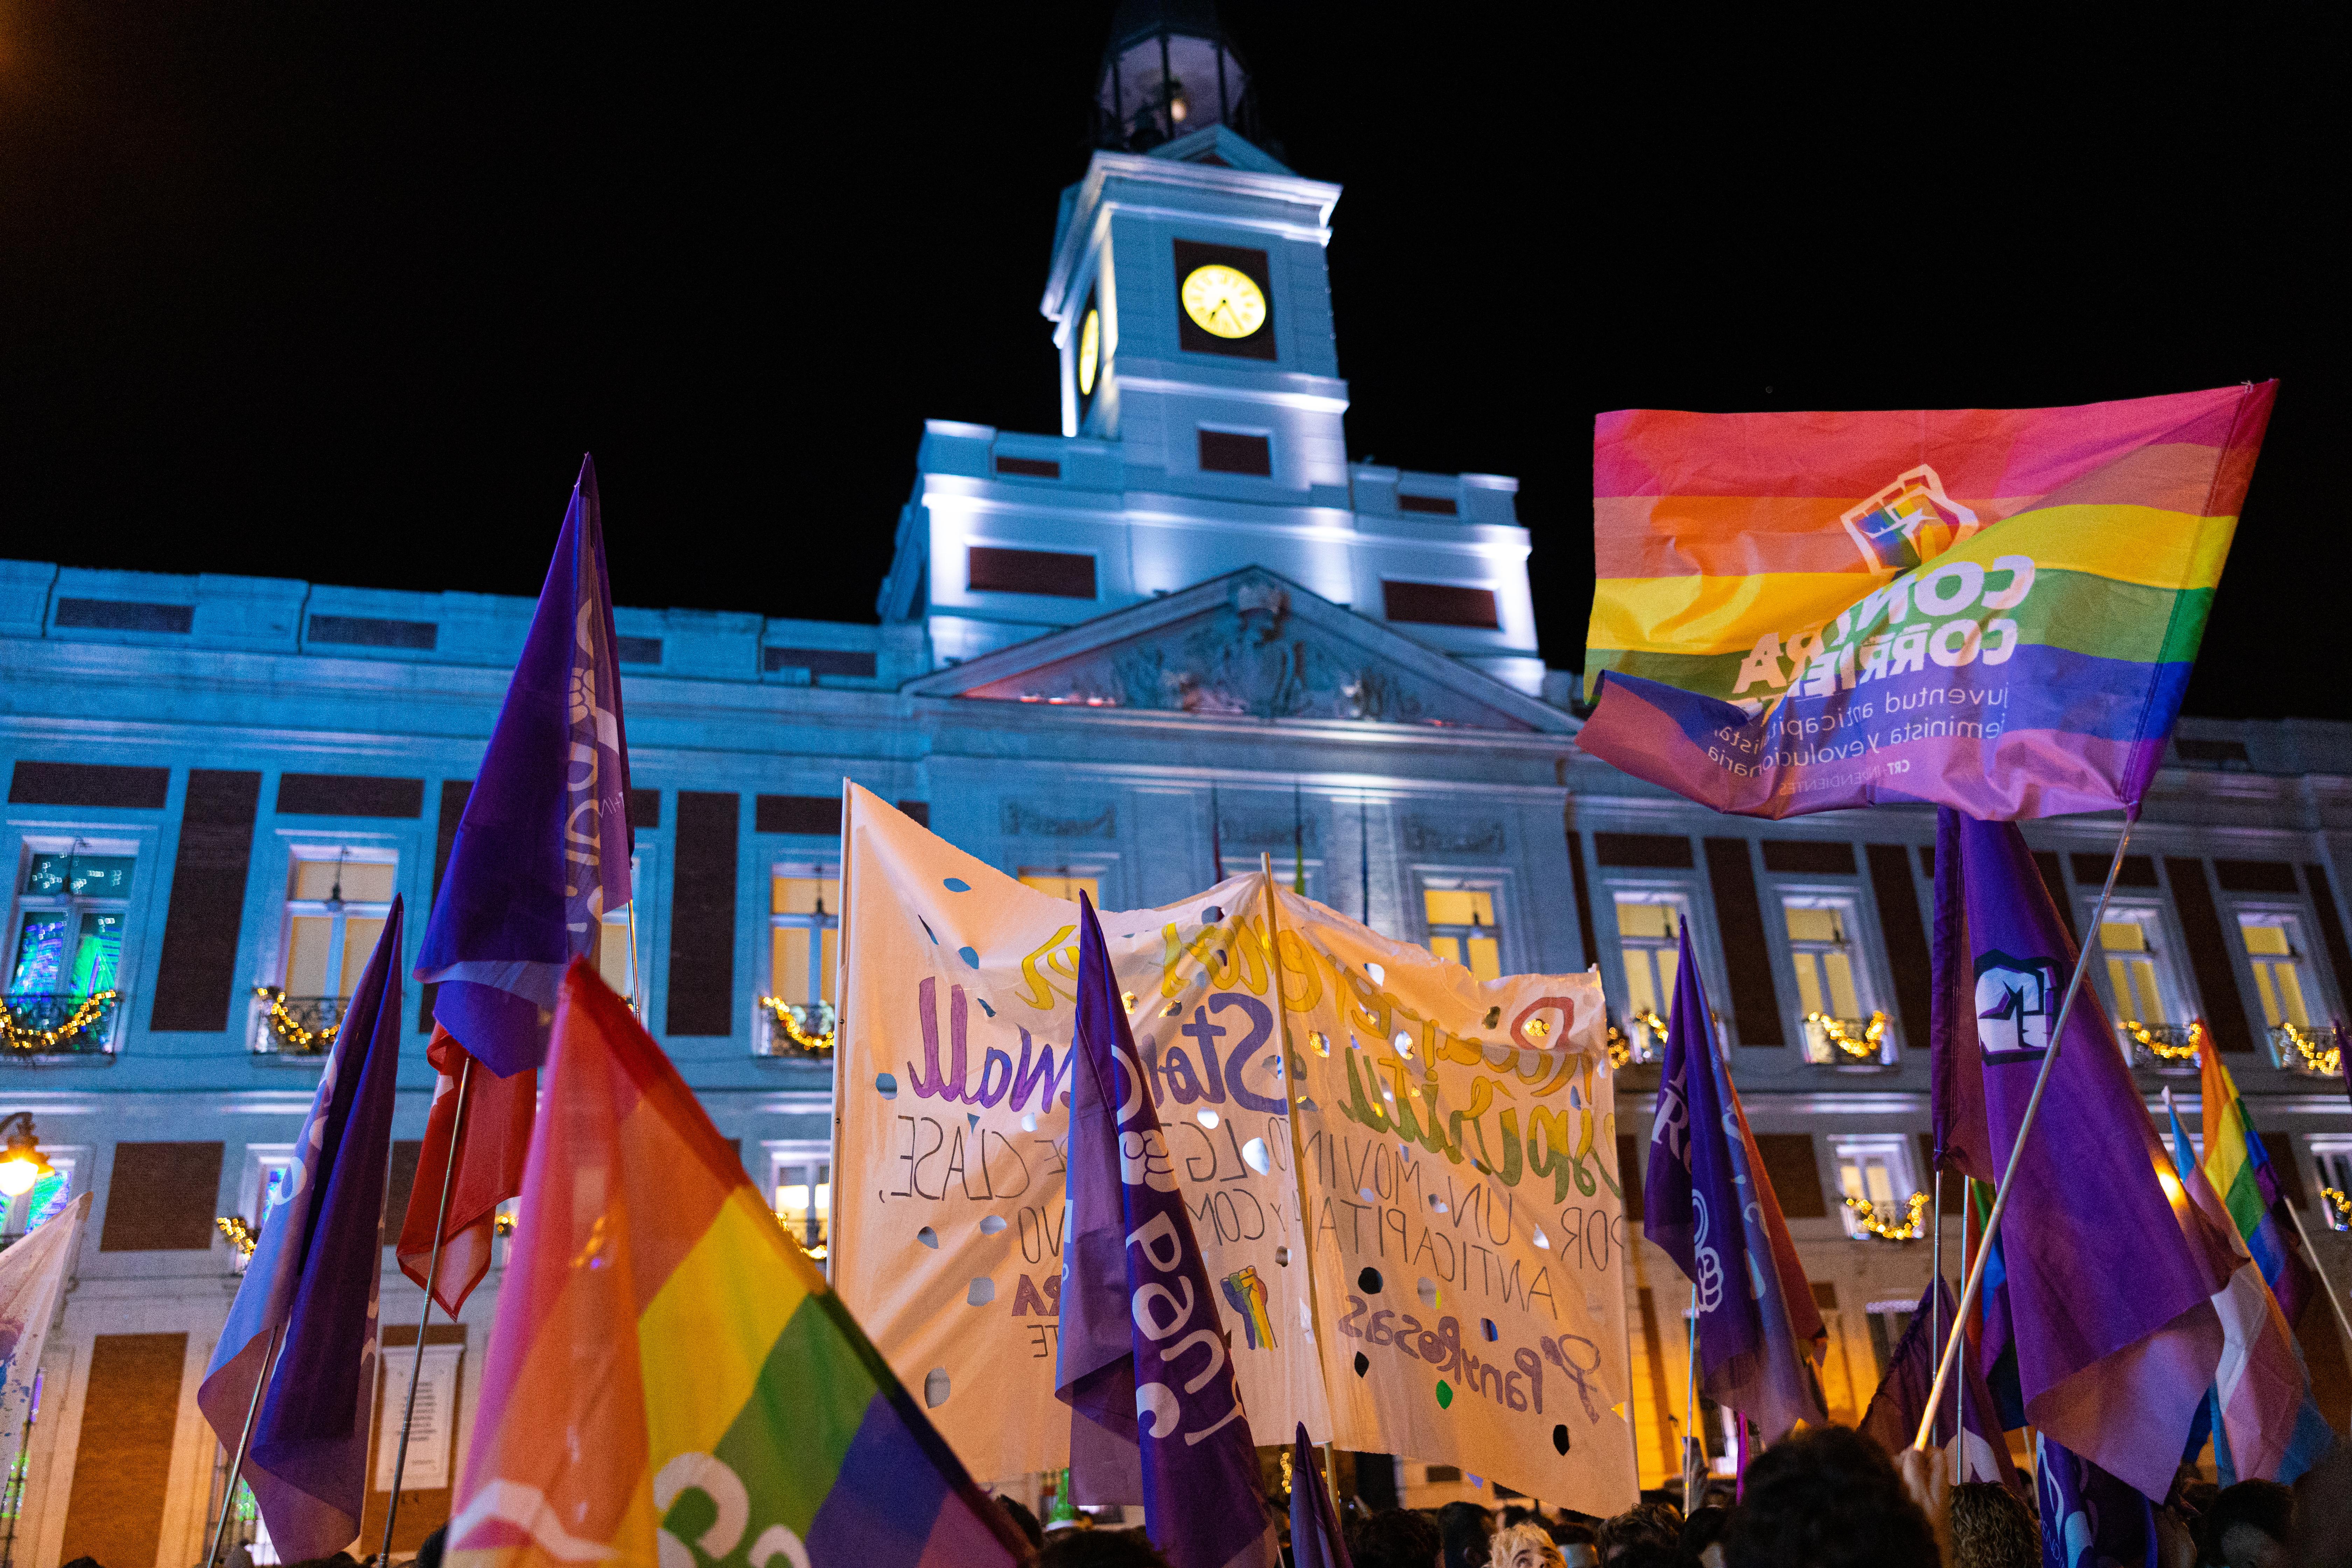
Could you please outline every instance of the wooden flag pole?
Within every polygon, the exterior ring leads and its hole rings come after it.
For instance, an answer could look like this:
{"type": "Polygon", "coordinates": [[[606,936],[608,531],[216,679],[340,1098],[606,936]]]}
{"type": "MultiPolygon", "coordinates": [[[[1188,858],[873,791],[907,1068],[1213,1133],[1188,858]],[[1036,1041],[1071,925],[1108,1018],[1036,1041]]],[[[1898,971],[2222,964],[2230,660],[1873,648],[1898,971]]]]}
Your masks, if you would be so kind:
{"type": "Polygon", "coordinates": [[[2063,1044],[2063,1034],[2092,954],[2099,942],[2101,927],[2137,818],[2137,805],[2126,808],[2124,824],[2090,927],[2083,942],[2049,1043],[1980,1237],[1977,1259],[1967,1279],[1915,1438],[1914,1448],[1924,1450],[1927,1446],[1937,1407],[1956,1364],[1965,1329],[2000,1231],[2026,1142],[2032,1131],[2063,1044]]]}
{"type": "MultiPolygon", "coordinates": [[[[429,1261],[410,1381],[378,1562],[389,1568],[394,1523],[409,1445],[425,1343],[425,1331],[434,1305],[434,1292],[446,1240],[444,1230],[460,1152],[464,1119],[467,1106],[473,1057],[466,1052],[461,1067],[457,1105],[445,1164],[444,1180],[437,1207],[433,1248],[429,1261]]],[[[632,906],[632,931],[634,927],[634,902],[632,906]]]]}
{"type": "Polygon", "coordinates": [[[261,1371],[251,1395],[222,1497],[221,1508],[205,1562],[207,1568],[217,1563],[227,1522],[233,1510],[236,1489],[240,1484],[242,1466],[247,1456],[258,1405],[269,1380],[283,1328],[282,1323],[273,1328],[261,1371]]]}
{"type": "MultiPolygon", "coordinates": [[[[1298,1091],[1294,1063],[1301,1060],[1293,1047],[1288,1005],[1284,990],[1279,939],[1278,902],[1273,879],[1270,852],[1261,852],[1261,868],[1265,911],[1265,947],[1280,1026],[1281,1072],[1291,1144],[1303,1267],[1307,1288],[1311,1332],[1317,1347],[1318,1365],[1322,1364],[1322,1321],[1312,1253],[1313,1226],[1297,1110],[1298,1091]]],[[[1339,1497],[1334,1444],[1327,1440],[1323,1446],[1327,1485],[1336,1512],[1339,1497]]]]}

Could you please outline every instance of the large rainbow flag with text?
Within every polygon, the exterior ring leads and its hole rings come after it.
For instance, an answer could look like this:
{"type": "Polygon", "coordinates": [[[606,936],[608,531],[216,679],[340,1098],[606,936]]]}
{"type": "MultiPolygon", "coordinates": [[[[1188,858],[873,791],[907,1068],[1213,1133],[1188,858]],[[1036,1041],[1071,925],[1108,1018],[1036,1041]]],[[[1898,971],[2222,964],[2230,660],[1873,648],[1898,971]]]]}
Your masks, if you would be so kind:
{"type": "Polygon", "coordinates": [[[1600,416],[1595,435],[1596,587],[1585,678],[1599,704],[1579,737],[1581,748],[1633,774],[1726,812],[1776,817],[1885,801],[1948,804],[1981,819],[2013,819],[2136,804],[2158,763],[2181,700],[2276,392],[2270,382],[2176,395],[2053,409],[1707,415],[1634,409],[1600,416]]]}
{"type": "Polygon", "coordinates": [[[582,960],[563,979],[513,1247],[491,1338],[478,1418],[446,1540],[451,1568],[553,1568],[593,1562],[653,1568],[667,1563],[982,1565],[1021,1561],[1010,1521],[980,1492],[811,1263],[785,1234],[668,1059],[582,960]]]}

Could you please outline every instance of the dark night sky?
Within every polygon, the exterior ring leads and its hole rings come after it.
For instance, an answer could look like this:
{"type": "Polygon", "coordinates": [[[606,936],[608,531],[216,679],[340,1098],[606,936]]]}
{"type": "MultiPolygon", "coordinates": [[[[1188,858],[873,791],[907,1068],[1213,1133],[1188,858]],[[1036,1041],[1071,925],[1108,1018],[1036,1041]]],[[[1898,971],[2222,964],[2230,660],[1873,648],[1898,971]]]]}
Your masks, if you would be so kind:
{"type": "MultiPolygon", "coordinates": [[[[722,28],[684,13],[237,5],[70,8],[0,0],[0,554],[90,565],[525,594],[536,591],[579,451],[596,452],[621,600],[868,620],[925,416],[1053,431],[1059,416],[1047,324],[1036,314],[1057,195],[1086,165],[1085,98],[1109,5],[786,7],[722,28]]],[[[1224,6],[1263,94],[1266,133],[1299,172],[1345,184],[1330,256],[1353,455],[1409,467],[1519,474],[1548,659],[1577,666],[1591,590],[1589,419],[1610,407],[2032,406],[2283,377],[2278,410],[2188,703],[2192,713],[2352,717],[2333,639],[2346,552],[2322,484],[2326,432],[2347,428],[2339,248],[2322,226],[2341,203],[2327,45],[2253,10],[2169,37],[2109,10],[2103,37],[2069,38],[1948,10],[1837,32],[1654,7],[1655,23],[1521,20],[1523,7],[1224,6]]]]}

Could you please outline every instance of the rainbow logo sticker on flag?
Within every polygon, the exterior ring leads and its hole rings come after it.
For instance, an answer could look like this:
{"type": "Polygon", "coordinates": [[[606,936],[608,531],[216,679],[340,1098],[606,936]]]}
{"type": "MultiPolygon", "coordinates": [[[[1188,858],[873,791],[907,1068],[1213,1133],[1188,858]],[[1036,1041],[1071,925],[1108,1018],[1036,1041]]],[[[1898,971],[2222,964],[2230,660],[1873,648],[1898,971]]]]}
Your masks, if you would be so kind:
{"type": "Polygon", "coordinates": [[[747,1563],[756,1568],[891,1563],[923,1568],[1017,1563],[1023,1555],[1009,1521],[979,1490],[807,1258],[787,1236],[667,1058],[583,961],[574,961],[562,984],[510,1260],[488,1351],[480,1413],[446,1539],[451,1568],[747,1563]]]}
{"type": "Polygon", "coordinates": [[[1727,812],[1776,817],[1885,801],[1944,803],[1987,820],[2111,808],[2137,802],[2159,762],[2181,700],[2276,391],[2269,384],[2059,409],[1706,415],[1639,410],[1601,415],[1595,434],[1596,588],[1585,679],[1599,705],[1579,737],[1582,749],[1635,775],[1727,812]]]}

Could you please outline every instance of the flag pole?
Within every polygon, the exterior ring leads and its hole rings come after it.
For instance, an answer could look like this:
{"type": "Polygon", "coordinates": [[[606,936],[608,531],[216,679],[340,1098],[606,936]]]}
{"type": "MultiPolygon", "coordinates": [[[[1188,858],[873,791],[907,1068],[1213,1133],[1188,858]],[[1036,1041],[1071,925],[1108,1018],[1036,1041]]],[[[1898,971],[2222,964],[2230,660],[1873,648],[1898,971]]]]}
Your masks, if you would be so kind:
{"type": "MultiPolygon", "coordinates": [[[[1297,1109],[1298,1092],[1294,1062],[1300,1060],[1293,1048],[1288,1004],[1284,991],[1279,944],[1280,927],[1270,852],[1261,852],[1261,868],[1266,923],[1265,942],[1281,1033],[1282,1073],[1293,1158],[1292,1167],[1297,1196],[1297,1216],[1304,1257],[1312,1334],[1317,1345],[1318,1369],[1322,1363],[1322,1321],[1312,1252],[1311,1197],[1308,1192],[1297,1109]]],[[[1334,1444],[1328,1440],[1323,1446],[1327,1485],[1336,1513],[1339,1493],[1334,1444]]]]}
{"type": "MultiPolygon", "coordinates": [[[[1965,1413],[1961,1393],[1956,1388],[1955,1393],[1956,1420],[1954,1451],[1954,1484],[1959,1484],[1963,1478],[1965,1445],[1961,1438],[1965,1425],[1965,1413]]],[[[1972,1210],[1967,1177],[1962,1173],[1960,1258],[1962,1268],[1966,1268],[1969,1256],[1968,1237],[1972,1210]]],[[[1942,1277],[1938,1270],[1939,1285],[1942,1277]]],[[[1940,1170],[1938,1178],[1940,1189],[1940,1170]]]]}
{"type": "Polygon", "coordinates": [[[1691,1305],[1686,1320],[1686,1368],[1685,1418],[1683,1449],[1682,1469],[1685,1485],[1685,1506],[1686,1513],[1694,1505],[1693,1491],[1697,1484],[1697,1468],[1693,1463],[1695,1457],[1703,1467],[1705,1457],[1705,1443],[1696,1407],[1696,1370],[1697,1358],[1698,1312],[1698,1289],[1695,1280],[1692,1287],[1691,1305]]]}
{"type": "Polygon", "coordinates": [[[222,1498],[221,1508],[205,1563],[207,1568],[217,1562],[228,1519],[233,1510],[236,1489],[240,1484],[242,1466],[246,1458],[259,1402],[269,1380],[283,1328],[283,1323],[274,1327],[260,1373],[248,1401],[248,1406],[222,1498]]]}
{"type": "Polygon", "coordinates": [[[640,962],[635,904],[634,896],[627,907],[627,937],[631,987],[629,1004],[641,1025],[645,1022],[644,981],[640,962]]]}
{"type": "Polygon", "coordinates": [[[1931,1244],[1931,1266],[1936,1285],[1930,1295],[1930,1342],[1941,1342],[1940,1305],[1944,1281],[1942,1271],[1943,1236],[1942,1232],[1944,1193],[1940,1156],[1931,1168],[1931,1181],[1933,1184],[1933,1219],[1934,1230],[1931,1244]]]}
{"type": "Polygon", "coordinates": [[[1966,1328],[2007,1207],[2021,1157],[2063,1045],[2063,1031],[2087,969],[2139,810],[2136,804],[2126,807],[2121,833],[2089,929],[2083,942],[2033,1088],[2019,1124],[2012,1149],[1979,1242],[1979,1255],[1967,1279],[1912,1447],[1926,1449],[1943,1393],[1954,1369],[1966,1328]]]}
{"type": "MultiPolygon", "coordinates": [[[[474,1059],[469,1052],[464,1054],[457,1092],[457,1100],[445,1165],[444,1178],[436,1213],[433,1251],[429,1261],[410,1381],[378,1562],[389,1567],[399,1497],[408,1450],[425,1343],[425,1331],[434,1305],[434,1291],[446,1245],[445,1226],[460,1148],[474,1059]]],[[[634,900],[630,906],[634,931],[634,900]]]]}

